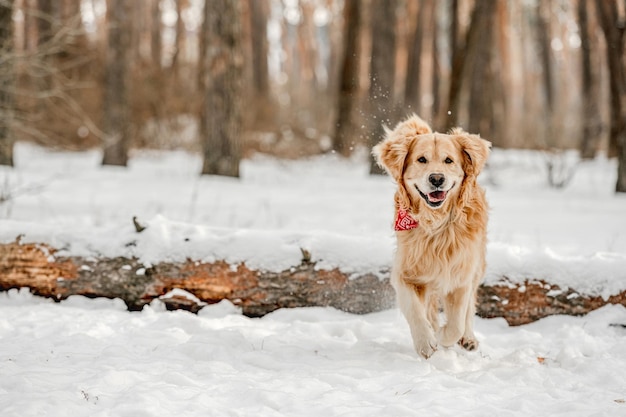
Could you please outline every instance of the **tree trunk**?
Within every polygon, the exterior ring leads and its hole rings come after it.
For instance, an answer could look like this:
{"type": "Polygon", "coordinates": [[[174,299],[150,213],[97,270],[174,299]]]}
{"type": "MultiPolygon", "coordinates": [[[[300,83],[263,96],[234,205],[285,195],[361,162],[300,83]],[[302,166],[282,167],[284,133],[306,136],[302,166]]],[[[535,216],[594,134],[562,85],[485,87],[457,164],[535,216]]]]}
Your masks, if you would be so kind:
{"type": "MultiPolygon", "coordinates": [[[[60,301],[74,295],[123,299],[130,310],[139,310],[159,297],[169,309],[181,308],[196,312],[206,304],[229,300],[241,308],[244,315],[261,316],[281,308],[320,306],[331,306],[346,312],[363,314],[391,308],[395,303],[394,292],[389,282],[389,271],[374,271],[355,275],[343,273],[338,269],[327,270],[316,268],[315,264],[303,259],[300,264],[280,272],[259,271],[250,269],[243,264],[231,265],[223,261],[206,263],[189,260],[180,263],[164,262],[145,265],[133,257],[100,258],[94,257],[64,257],[56,255],[56,250],[46,245],[10,243],[0,245],[0,292],[15,288],[29,288],[32,293],[60,301]],[[173,289],[185,290],[201,300],[202,306],[186,299],[162,297],[173,289]]],[[[481,285],[478,290],[477,315],[488,318],[503,317],[511,325],[522,325],[553,314],[582,315],[607,304],[620,304],[626,307],[626,290],[606,298],[581,294],[571,288],[561,288],[543,281],[531,280],[516,284],[504,279],[492,285],[481,285]]]]}
{"type": "Polygon", "coordinates": [[[451,62],[454,62],[460,51],[459,44],[460,36],[459,31],[460,27],[459,18],[459,0],[450,0],[449,7],[450,24],[449,29],[449,46],[450,50],[451,62]]]}
{"type": "Polygon", "coordinates": [[[581,43],[581,50],[582,72],[581,76],[582,100],[582,137],[580,143],[580,150],[582,159],[590,159],[594,158],[598,148],[602,131],[602,122],[599,104],[600,86],[598,70],[598,63],[596,58],[598,47],[595,34],[590,26],[588,4],[588,0],[578,0],[578,7],[577,11],[579,23],[581,43]]]}
{"type": "Polygon", "coordinates": [[[59,8],[57,21],[58,29],[54,36],[63,35],[60,40],[59,51],[57,62],[60,71],[68,74],[84,65],[82,63],[87,56],[91,56],[91,45],[89,40],[83,23],[81,5],[83,0],[63,0],[59,8]]]}
{"type": "Polygon", "coordinates": [[[465,60],[465,55],[461,50],[459,28],[459,7],[458,0],[451,0],[449,12],[450,16],[450,36],[449,36],[451,63],[451,68],[449,84],[444,110],[440,114],[437,124],[444,132],[458,125],[458,111],[460,107],[460,96],[462,84],[462,78],[465,60]]]}
{"type": "MultiPolygon", "coordinates": [[[[51,44],[54,34],[58,29],[58,21],[59,15],[58,4],[52,0],[37,0],[37,47],[40,53],[40,55],[43,51],[42,65],[46,68],[35,78],[34,83],[38,93],[43,92],[44,96],[50,93],[53,88],[53,79],[52,75],[56,64],[55,59],[56,53],[50,53],[55,48],[51,44]]],[[[36,105],[39,112],[45,112],[46,108],[46,104],[50,104],[48,100],[38,100],[36,105]]]]}
{"type": "Polygon", "coordinates": [[[473,52],[469,58],[468,75],[470,79],[469,115],[468,128],[470,132],[477,133],[491,139],[492,135],[491,124],[493,120],[493,114],[492,110],[495,98],[494,91],[495,76],[493,68],[494,42],[495,33],[494,28],[497,0],[477,2],[472,18],[472,26],[474,26],[474,19],[476,19],[476,35],[467,40],[471,43],[466,45],[466,49],[473,52]]]}
{"type": "Polygon", "coordinates": [[[131,2],[120,0],[109,0],[107,11],[108,33],[108,42],[106,51],[105,72],[103,130],[105,134],[104,147],[103,165],[111,165],[126,166],[128,158],[128,151],[130,143],[130,112],[128,82],[130,67],[130,55],[132,30],[131,9],[131,2]]]}
{"type": "Polygon", "coordinates": [[[441,67],[439,59],[439,47],[438,42],[439,34],[437,4],[435,3],[432,9],[431,23],[433,27],[432,32],[432,58],[433,62],[432,79],[432,95],[433,95],[431,120],[435,123],[440,119],[441,105],[440,83],[441,71],[441,67]]]}
{"type": "Polygon", "coordinates": [[[509,43],[510,23],[508,17],[508,5],[506,0],[496,0],[494,7],[494,23],[491,31],[493,35],[491,68],[492,80],[490,87],[491,91],[492,103],[485,103],[490,116],[488,138],[494,146],[506,148],[510,146],[510,137],[509,130],[511,124],[509,110],[511,100],[508,92],[512,90],[511,53],[509,43]]]}
{"type": "Polygon", "coordinates": [[[251,81],[251,85],[245,89],[249,88],[254,92],[253,100],[248,103],[249,111],[245,112],[244,122],[251,119],[254,130],[265,131],[271,131],[276,129],[278,109],[270,94],[270,88],[268,60],[269,48],[267,28],[269,15],[271,6],[269,0],[248,0],[246,9],[244,6],[244,22],[249,24],[243,26],[242,38],[248,40],[248,46],[245,51],[247,60],[251,61],[251,65],[246,66],[247,70],[243,78],[251,81]]]}
{"type": "MultiPolygon", "coordinates": [[[[479,87],[482,92],[482,82],[481,75],[488,71],[489,61],[484,61],[486,53],[488,58],[489,48],[484,46],[486,25],[494,7],[491,1],[480,1],[475,3],[471,16],[470,24],[465,35],[465,40],[463,44],[457,44],[453,58],[448,99],[448,113],[446,130],[456,126],[460,124],[461,99],[464,86],[469,80],[478,82],[480,86],[470,85],[470,97],[476,97],[474,90],[479,87]],[[483,61],[478,57],[480,54],[483,61]]],[[[472,108],[470,104],[470,121],[477,119],[476,113],[472,114],[472,108]]],[[[469,130],[476,129],[480,129],[473,126],[469,130]]]]}
{"type": "Polygon", "coordinates": [[[431,18],[431,14],[429,9],[433,7],[432,1],[428,0],[419,0],[416,23],[412,38],[408,46],[407,70],[405,86],[404,103],[405,107],[415,113],[421,116],[421,72],[421,68],[423,45],[424,34],[427,24],[427,19],[431,18]]]}
{"type": "Polygon", "coordinates": [[[185,36],[185,29],[184,22],[182,16],[182,10],[183,12],[182,4],[183,0],[175,0],[177,17],[175,29],[176,36],[174,54],[173,52],[171,67],[175,75],[178,76],[179,72],[180,59],[180,55],[184,48],[185,36]]]}
{"type": "Polygon", "coordinates": [[[242,63],[241,28],[239,3],[228,0],[213,0],[206,2],[202,32],[200,58],[200,86],[204,99],[201,111],[201,122],[200,129],[204,153],[202,174],[222,175],[238,177],[241,154],[241,98],[243,78],[242,63]]]}
{"type": "MultiPolygon", "coordinates": [[[[131,61],[136,62],[145,62],[151,60],[151,27],[150,23],[151,17],[151,1],[144,1],[146,0],[132,2],[133,26],[130,43],[131,43],[130,52],[131,61]],[[146,42],[148,43],[146,47],[146,42]]],[[[104,26],[108,29],[108,21],[104,26]]]]}
{"type": "Polygon", "coordinates": [[[611,121],[609,147],[609,155],[618,157],[618,173],[616,187],[616,192],[626,192],[626,66],[624,58],[624,35],[626,30],[625,17],[621,15],[616,0],[597,0],[596,4],[599,18],[606,40],[607,48],[607,58],[609,70],[611,121]]]}
{"type": "Polygon", "coordinates": [[[262,96],[267,96],[269,93],[268,54],[267,25],[268,5],[266,0],[249,0],[250,17],[251,25],[252,53],[253,83],[256,94],[262,96]]]}
{"type": "Polygon", "coordinates": [[[347,0],[344,5],[344,20],[342,61],[341,61],[336,128],[333,139],[333,149],[345,156],[349,156],[354,145],[356,133],[353,124],[352,115],[357,102],[359,89],[359,65],[360,55],[359,51],[361,24],[361,9],[359,0],[347,0]]]}
{"type": "Polygon", "coordinates": [[[151,48],[152,64],[157,70],[161,68],[162,54],[161,25],[162,27],[161,19],[160,0],[152,0],[151,9],[151,48]]]}
{"type": "Polygon", "coordinates": [[[10,126],[12,121],[14,108],[13,91],[15,79],[14,75],[13,26],[12,14],[13,8],[13,1],[0,3],[0,112],[0,165],[4,165],[13,166],[13,139],[10,126]]]}
{"type": "Polygon", "coordinates": [[[539,3],[537,6],[536,23],[537,42],[543,73],[542,71],[546,105],[549,123],[551,123],[551,115],[554,109],[554,99],[552,78],[553,78],[551,51],[551,36],[549,28],[549,21],[551,1],[547,0],[539,3]]]}
{"type": "MultiPolygon", "coordinates": [[[[377,144],[384,136],[384,124],[391,127],[395,120],[395,106],[394,95],[396,60],[396,32],[395,34],[397,0],[386,1],[382,0],[371,0],[372,12],[371,20],[372,46],[370,66],[370,84],[368,94],[370,109],[369,115],[368,138],[370,148],[377,144]]],[[[370,174],[382,174],[385,172],[378,165],[372,156],[370,156],[370,174]]]]}
{"type": "Polygon", "coordinates": [[[27,52],[32,52],[36,49],[38,41],[38,32],[37,28],[38,24],[38,18],[34,15],[33,10],[36,10],[36,5],[38,0],[23,0],[24,24],[23,28],[24,30],[23,34],[24,38],[24,50],[27,52]]]}
{"type": "MultiPolygon", "coordinates": [[[[62,0],[61,11],[61,18],[64,23],[68,21],[79,20],[81,19],[81,0],[62,0]]],[[[79,26],[76,23],[72,26],[79,26]]],[[[81,25],[82,27],[82,20],[81,25]]]]}

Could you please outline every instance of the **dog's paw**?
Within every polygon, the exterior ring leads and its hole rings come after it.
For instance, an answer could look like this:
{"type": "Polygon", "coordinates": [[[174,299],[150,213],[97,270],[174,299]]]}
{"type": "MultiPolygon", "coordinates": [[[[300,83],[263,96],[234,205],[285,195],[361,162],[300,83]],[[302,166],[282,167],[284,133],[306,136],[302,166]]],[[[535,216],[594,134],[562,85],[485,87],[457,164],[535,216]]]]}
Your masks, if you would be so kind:
{"type": "Polygon", "coordinates": [[[479,343],[474,337],[470,337],[464,336],[458,342],[459,345],[463,348],[469,351],[477,350],[479,343]]]}
{"type": "Polygon", "coordinates": [[[433,339],[422,339],[418,341],[414,341],[414,345],[416,352],[426,359],[430,358],[434,353],[437,349],[437,344],[436,339],[432,338],[433,339]]]}

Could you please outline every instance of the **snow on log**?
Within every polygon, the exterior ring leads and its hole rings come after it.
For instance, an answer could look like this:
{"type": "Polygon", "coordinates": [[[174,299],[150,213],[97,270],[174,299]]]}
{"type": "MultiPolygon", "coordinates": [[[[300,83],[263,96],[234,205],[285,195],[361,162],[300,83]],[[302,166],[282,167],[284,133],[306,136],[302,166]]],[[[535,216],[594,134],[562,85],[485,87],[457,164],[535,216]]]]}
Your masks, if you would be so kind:
{"type": "MultiPolygon", "coordinates": [[[[261,316],[280,308],[315,306],[330,306],[352,313],[369,313],[393,307],[395,303],[393,290],[389,283],[388,272],[382,278],[380,272],[351,275],[346,274],[337,269],[321,269],[305,257],[300,264],[280,272],[275,272],[249,269],[245,264],[231,265],[223,261],[209,263],[190,260],[176,263],[168,262],[146,265],[132,257],[99,258],[56,255],[56,249],[44,244],[22,244],[16,242],[0,245],[0,290],[28,287],[32,293],[60,301],[74,295],[123,299],[130,310],[138,310],[155,299],[160,298],[169,309],[184,309],[196,312],[206,303],[215,303],[225,299],[240,307],[246,316],[261,316]],[[163,296],[177,289],[183,290],[197,297],[163,296]]],[[[481,286],[479,290],[477,312],[480,317],[503,317],[510,325],[522,325],[553,314],[582,315],[609,303],[626,305],[626,291],[605,298],[581,294],[571,289],[559,287],[546,282],[529,279],[524,284],[512,283],[503,277],[498,283],[481,286]]]]}

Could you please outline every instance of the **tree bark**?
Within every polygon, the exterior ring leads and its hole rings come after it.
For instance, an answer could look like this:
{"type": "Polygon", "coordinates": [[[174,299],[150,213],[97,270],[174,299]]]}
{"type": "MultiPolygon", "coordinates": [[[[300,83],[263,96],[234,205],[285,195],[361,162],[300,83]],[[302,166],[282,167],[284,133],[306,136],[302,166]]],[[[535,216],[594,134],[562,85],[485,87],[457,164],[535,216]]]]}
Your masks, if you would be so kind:
{"type": "Polygon", "coordinates": [[[253,130],[264,131],[272,131],[276,129],[278,114],[279,112],[271,94],[268,61],[269,48],[267,28],[271,5],[268,0],[248,0],[243,9],[243,39],[246,39],[245,59],[250,61],[251,65],[246,65],[244,79],[248,80],[244,90],[250,89],[254,94],[253,98],[248,104],[248,110],[244,114],[244,123],[249,120],[253,130]]]}
{"type": "Polygon", "coordinates": [[[23,35],[24,39],[24,52],[31,52],[35,50],[37,46],[38,38],[38,29],[37,31],[38,19],[34,15],[33,10],[36,10],[36,5],[38,0],[23,0],[22,8],[24,15],[23,35]]]}
{"type": "Polygon", "coordinates": [[[248,0],[250,12],[252,51],[253,83],[256,94],[262,96],[267,96],[269,93],[268,54],[267,25],[268,5],[266,0],[248,0]]]}
{"type": "Polygon", "coordinates": [[[472,26],[476,18],[476,35],[471,38],[471,42],[477,43],[465,45],[467,49],[473,51],[469,61],[468,76],[470,80],[469,114],[468,127],[470,132],[478,133],[492,140],[493,107],[495,99],[494,89],[496,81],[492,62],[494,53],[495,33],[494,29],[497,0],[477,2],[472,18],[472,26]]]}
{"type": "MultiPolygon", "coordinates": [[[[481,46],[480,42],[482,38],[483,26],[483,14],[486,8],[490,8],[491,1],[488,2],[480,1],[475,4],[471,14],[471,19],[469,27],[465,35],[463,45],[456,41],[452,57],[452,65],[448,98],[448,111],[445,126],[447,130],[460,124],[461,95],[464,85],[474,66],[474,62],[481,46]]],[[[451,20],[458,25],[458,17],[451,20]]],[[[454,1],[453,6],[458,7],[458,3],[454,1]]],[[[453,32],[458,33],[458,28],[453,32]]],[[[455,14],[459,12],[456,9],[455,14]]]]}
{"type": "Polygon", "coordinates": [[[458,0],[450,0],[449,7],[450,23],[449,30],[450,64],[451,68],[449,80],[449,85],[445,99],[444,109],[440,114],[437,123],[441,131],[446,131],[458,125],[458,111],[460,107],[460,95],[462,83],[462,77],[464,65],[464,55],[461,50],[459,28],[459,7],[458,0]]]}
{"type": "Polygon", "coordinates": [[[152,65],[159,69],[161,68],[162,46],[161,25],[162,27],[161,19],[160,0],[152,0],[151,9],[151,47],[152,65]]]}
{"type": "Polygon", "coordinates": [[[597,69],[599,64],[595,58],[597,54],[598,46],[595,40],[596,37],[589,20],[589,8],[587,0],[578,0],[577,11],[580,31],[581,45],[581,64],[582,114],[582,137],[580,143],[580,150],[582,159],[593,159],[598,149],[599,144],[602,131],[602,122],[599,105],[600,85],[599,75],[597,69]]]}
{"type": "Polygon", "coordinates": [[[408,46],[407,70],[404,97],[404,106],[421,116],[421,78],[421,69],[423,45],[424,34],[427,24],[427,19],[431,18],[431,10],[434,6],[432,0],[419,0],[416,23],[412,38],[408,46]]]}
{"type": "Polygon", "coordinates": [[[0,165],[13,166],[13,149],[14,141],[11,130],[11,122],[13,119],[14,106],[13,91],[15,79],[14,73],[13,22],[12,18],[13,4],[13,0],[0,4],[0,165]]]}
{"type": "Polygon", "coordinates": [[[554,108],[553,75],[551,49],[551,37],[548,20],[550,13],[551,0],[546,1],[541,2],[537,5],[536,24],[537,43],[543,72],[542,71],[543,78],[544,90],[547,112],[550,117],[554,108]]]}
{"type": "MultiPolygon", "coordinates": [[[[339,269],[320,270],[304,256],[301,264],[280,272],[257,271],[242,265],[230,265],[222,261],[204,263],[191,260],[179,263],[164,262],[146,266],[134,258],[63,257],[56,255],[54,248],[40,244],[21,244],[17,243],[0,244],[0,292],[15,288],[29,288],[32,293],[60,301],[74,295],[93,297],[121,298],[131,310],[138,310],[155,299],[161,298],[170,309],[181,308],[196,312],[202,307],[187,300],[162,298],[165,294],[174,289],[184,289],[205,303],[215,303],[225,299],[242,308],[244,315],[256,317],[265,315],[280,308],[330,306],[347,312],[362,314],[392,308],[395,304],[394,292],[389,282],[389,271],[374,271],[355,276],[342,273],[339,269]]],[[[581,295],[572,289],[559,287],[542,281],[530,280],[521,284],[509,282],[505,277],[496,285],[481,285],[478,292],[477,315],[488,318],[504,317],[510,325],[522,325],[553,314],[583,315],[606,304],[620,304],[626,306],[626,290],[608,297],[581,295]]]]}
{"type": "MultiPolygon", "coordinates": [[[[33,80],[36,87],[37,92],[47,94],[49,94],[53,88],[53,73],[56,65],[55,58],[57,54],[52,43],[54,33],[58,30],[59,26],[58,22],[59,18],[59,6],[54,0],[37,0],[37,47],[40,52],[44,51],[42,59],[42,64],[47,68],[41,74],[33,80]]],[[[49,100],[38,100],[36,105],[38,112],[44,112],[49,104],[49,100]]]]}
{"type": "Polygon", "coordinates": [[[624,55],[625,50],[624,45],[626,26],[626,17],[621,14],[616,0],[597,0],[596,4],[599,20],[604,33],[607,45],[607,58],[609,71],[611,121],[609,143],[609,156],[618,156],[618,173],[616,187],[616,192],[626,192],[626,65],[624,55]]]}
{"type": "Polygon", "coordinates": [[[508,16],[508,5],[506,0],[497,0],[494,9],[494,27],[491,31],[493,35],[492,55],[491,66],[492,82],[490,86],[491,91],[492,103],[485,103],[490,116],[489,127],[489,132],[486,132],[487,138],[492,142],[493,146],[505,148],[510,147],[510,113],[509,109],[511,101],[509,92],[512,88],[511,53],[509,42],[510,32],[510,24],[508,16]]]}
{"type": "Polygon", "coordinates": [[[184,22],[182,16],[183,7],[182,6],[182,2],[185,0],[177,0],[175,1],[177,17],[175,29],[176,36],[174,53],[173,53],[171,66],[172,70],[177,77],[179,73],[180,55],[184,48],[185,40],[185,29],[184,22]]]}
{"type": "Polygon", "coordinates": [[[222,175],[238,177],[241,154],[241,100],[243,77],[243,53],[241,43],[241,28],[239,3],[228,0],[214,0],[206,2],[202,31],[200,57],[200,86],[204,99],[201,111],[201,121],[200,126],[204,155],[202,174],[222,175]]]}
{"type": "Polygon", "coordinates": [[[453,63],[458,56],[460,51],[459,44],[459,38],[460,36],[459,31],[460,27],[459,20],[459,0],[449,0],[449,14],[450,18],[449,33],[449,46],[450,50],[451,62],[453,63]]]}
{"type": "MultiPolygon", "coordinates": [[[[371,4],[372,10],[371,23],[372,45],[370,67],[370,84],[368,94],[370,109],[368,120],[368,141],[371,149],[384,137],[384,125],[392,126],[395,121],[395,106],[394,95],[396,60],[396,32],[395,34],[397,0],[386,1],[382,0],[372,0],[371,4]]],[[[383,169],[378,165],[372,156],[370,156],[370,174],[384,174],[383,169]]]]}
{"type": "Polygon", "coordinates": [[[132,8],[131,2],[120,0],[108,0],[107,14],[108,30],[108,41],[105,62],[105,72],[103,130],[105,134],[104,147],[103,165],[110,165],[127,166],[128,152],[130,144],[130,117],[129,90],[128,80],[130,71],[130,54],[132,34],[132,22],[131,18],[132,8]]]}
{"type": "Polygon", "coordinates": [[[338,98],[336,127],[333,139],[333,149],[342,155],[349,156],[354,145],[356,133],[353,124],[352,115],[357,102],[359,86],[359,65],[360,55],[359,50],[361,26],[361,9],[359,0],[347,0],[344,5],[343,17],[344,21],[342,58],[340,72],[340,81],[338,98]]]}
{"type": "Polygon", "coordinates": [[[441,107],[440,81],[441,73],[441,67],[439,59],[439,47],[438,42],[439,34],[437,5],[436,1],[432,8],[431,23],[433,27],[432,32],[432,58],[433,62],[432,81],[432,95],[433,95],[431,120],[435,123],[440,119],[441,107]]]}

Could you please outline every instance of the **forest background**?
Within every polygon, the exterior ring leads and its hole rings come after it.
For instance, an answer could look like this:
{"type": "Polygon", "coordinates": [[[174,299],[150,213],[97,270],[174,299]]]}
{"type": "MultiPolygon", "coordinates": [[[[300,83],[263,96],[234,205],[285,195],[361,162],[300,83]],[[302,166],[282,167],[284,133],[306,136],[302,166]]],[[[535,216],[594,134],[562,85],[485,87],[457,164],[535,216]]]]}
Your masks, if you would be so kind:
{"type": "MultiPolygon", "coordinates": [[[[626,191],[626,62],[625,57],[626,1],[616,0],[361,0],[213,0],[148,0],[137,2],[117,0],[0,0],[0,164],[13,165],[12,151],[15,141],[29,141],[59,149],[103,148],[103,164],[125,165],[133,148],[186,149],[204,153],[203,174],[238,175],[239,161],[257,151],[291,159],[333,151],[348,157],[357,148],[369,148],[383,137],[382,124],[391,126],[414,111],[441,132],[458,125],[493,142],[495,147],[544,149],[552,186],[563,186],[575,168],[558,166],[563,149],[577,149],[584,160],[600,152],[619,159],[616,191],[626,191]]],[[[381,173],[373,163],[371,173],[381,173]]]]}

